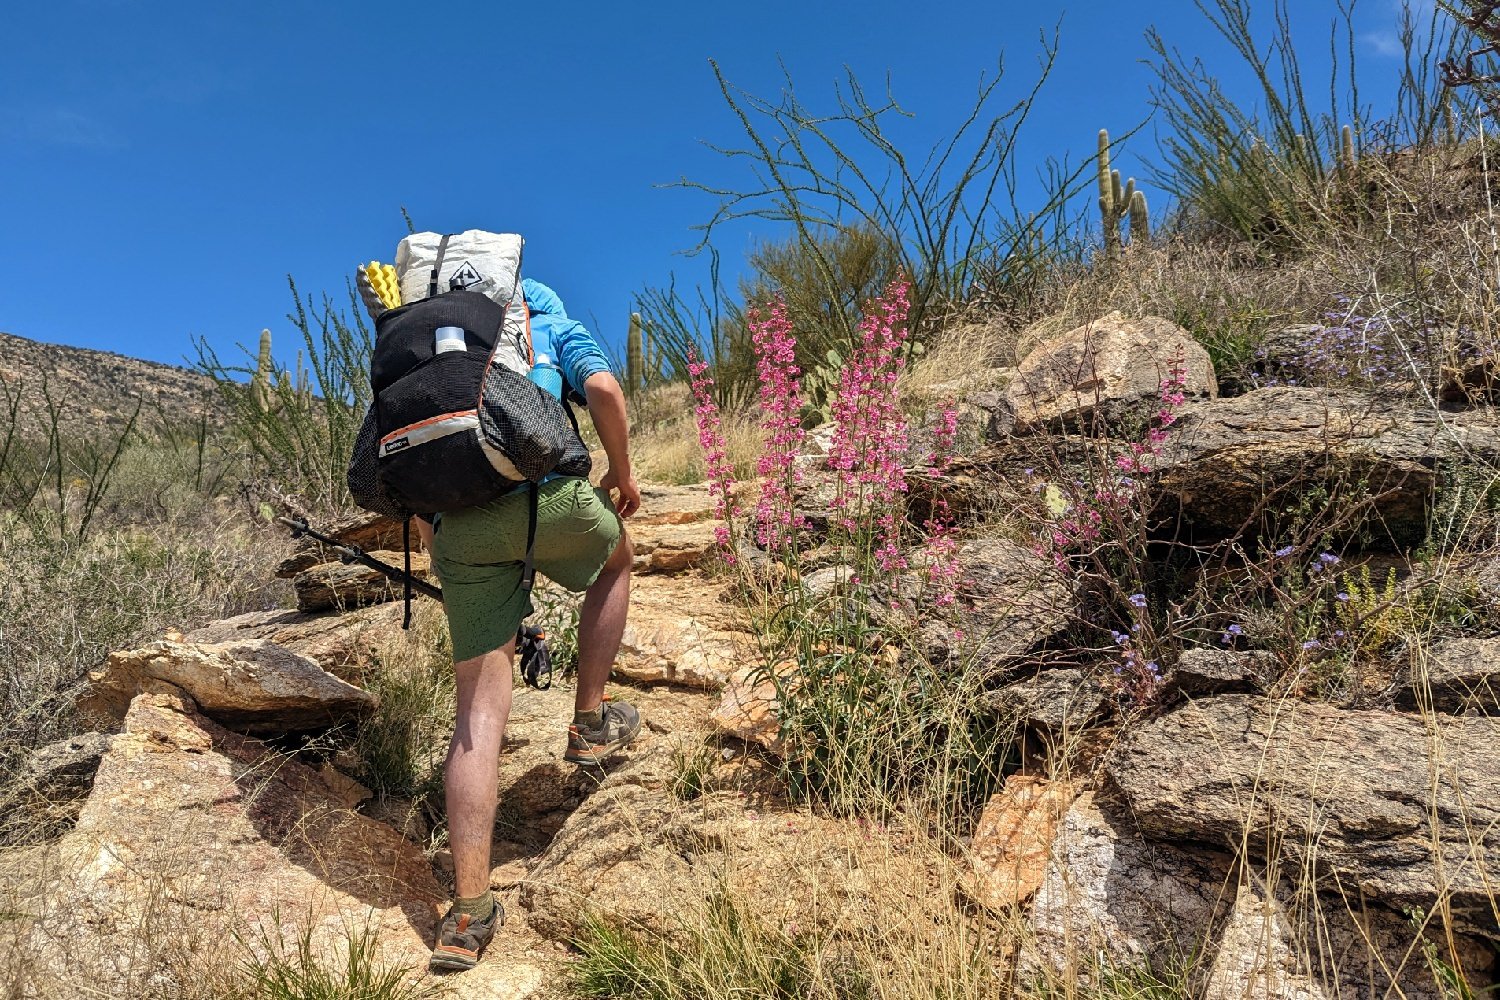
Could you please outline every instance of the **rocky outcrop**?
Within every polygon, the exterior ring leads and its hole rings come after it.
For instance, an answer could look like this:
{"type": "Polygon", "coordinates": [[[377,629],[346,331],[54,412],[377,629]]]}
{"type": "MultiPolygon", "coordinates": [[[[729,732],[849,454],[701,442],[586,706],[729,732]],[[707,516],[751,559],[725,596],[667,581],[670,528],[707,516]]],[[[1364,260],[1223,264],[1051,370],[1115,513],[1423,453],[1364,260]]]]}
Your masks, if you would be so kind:
{"type": "Polygon", "coordinates": [[[682,939],[716,899],[730,898],[759,925],[787,934],[855,932],[882,925],[887,933],[941,933],[939,916],[948,903],[930,887],[944,859],[927,849],[909,845],[869,824],[852,824],[765,802],[753,804],[738,794],[711,792],[684,802],[673,796],[670,754],[643,754],[614,773],[574,812],[531,870],[519,894],[529,927],[554,940],[573,939],[591,914],[660,940],[682,939]],[[904,915],[901,929],[886,924],[897,909],[904,915]]]}
{"type": "MultiPolygon", "coordinates": [[[[1435,486],[1442,480],[1441,466],[1450,460],[1500,459],[1500,423],[1488,412],[1457,414],[1403,410],[1373,396],[1319,389],[1267,388],[1235,398],[1201,402],[1187,406],[1167,438],[1156,464],[1158,483],[1177,519],[1198,539],[1222,538],[1259,527],[1262,518],[1279,512],[1302,494],[1320,487],[1346,490],[1348,504],[1368,496],[1369,516],[1396,541],[1420,540],[1426,529],[1425,515],[1435,486]]],[[[1344,525],[1351,534],[1361,524],[1344,525]]]]}
{"type": "Polygon", "coordinates": [[[58,982],[85,983],[100,996],[175,995],[160,956],[141,951],[165,942],[241,960],[220,947],[237,934],[252,945],[291,940],[308,928],[316,950],[340,947],[342,934],[372,932],[384,961],[421,968],[425,964],[437,906],[446,898],[420,851],[390,828],[347,810],[315,771],[250,739],[227,731],[198,713],[183,693],[158,683],[156,692],[137,695],[95,778],[94,789],[73,830],[59,843],[45,887],[23,918],[33,970],[53,969],[58,982]],[[80,928],[87,928],[88,947],[79,947],[80,928]]]}
{"type": "Polygon", "coordinates": [[[1182,390],[1191,398],[1217,396],[1217,385],[1209,355],[1186,330],[1162,318],[1130,319],[1116,312],[1038,345],[1020,364],[1002,394],[1011,432],[1023,433],[1054,429],[1096,433],[1119,424],[1158,402],[1162,384],[1175,362],[1185,369],[1186,382],[1182,390]]]}
{"type": "Polygon", "coordinates": [[[1430,708],[1439,712],[1460,714],[1471,712],[1487,715],[1500,714],[1500,638],[1461,638],[1444,641],[1430,648],[1414,648],[1409,655],[1409,665],[1397,691],[1397,704],[1409,709],[1430,708]]]}
{"type": "Polygon", "coordinates": [[[90,686],[77,705],[86,716],[120,720],[132,699],[155,681],[164,681],[187,692],[207,717],[242,732],[275,734],[324,728],[343,719],[372,709],[375,697],[323,670],[316,662],[265,640],[254,639],[218,644],[193,644],[165,641],[111,654],[103,668],[90,674],[90,686]]]}
{"type": "Polygon", "coordinates": [[[1228,695],[1188,704],[1128,734],[1112,754],[1106,768],[1109,783],[1122,794],[1136,823],[1150,836],[1228,846],[1244,843],[1317,873],[1320,886],[1342,886],[1391,906],[1430,908],[1442,897],[1462,924],[1498,937],[1491,900],[1500,856],[1500,745],[1494,720],[1483,718],[1434,718],[1370,711],[1345,711],[1322,704],[1228,695]]]}
{"type": "Polygon", "coordinates": [[[636,574],[679,574],[698,567],[707,559],[716,547],[712,522],[688,521],[637,525],[632,522],[630,529],[635,555],[633,570],[636,574]]]}

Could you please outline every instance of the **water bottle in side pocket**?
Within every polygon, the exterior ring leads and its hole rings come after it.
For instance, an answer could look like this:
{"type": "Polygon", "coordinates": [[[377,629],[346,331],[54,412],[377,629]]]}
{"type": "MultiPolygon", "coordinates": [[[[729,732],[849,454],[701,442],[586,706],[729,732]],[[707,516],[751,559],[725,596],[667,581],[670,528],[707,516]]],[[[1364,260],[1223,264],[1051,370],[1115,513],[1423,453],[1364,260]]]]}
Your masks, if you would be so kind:
{"type": "Polygon", "coordinates": [[[563,379],[561,371],[557,364],[546,354],[537,353],[528,375],[529,379],[535,384],[558,399],[562,399],[562,389],[563,379]]]}

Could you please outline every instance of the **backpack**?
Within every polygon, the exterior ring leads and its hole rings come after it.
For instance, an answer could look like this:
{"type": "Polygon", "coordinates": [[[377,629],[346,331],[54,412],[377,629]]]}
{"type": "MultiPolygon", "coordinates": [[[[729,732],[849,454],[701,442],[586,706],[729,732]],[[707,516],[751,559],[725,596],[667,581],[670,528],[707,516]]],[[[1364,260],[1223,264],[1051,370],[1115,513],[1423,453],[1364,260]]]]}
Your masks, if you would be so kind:
{"type": "Polygon", "coordinates": [[[404,239],[396,256],[404,304],[379,314],[370,365],[372,401],[356,441],[347,479],[351,493],[360,507],[401,518],[471,507],[496,500],[524,484],[529,487],[531,510],[523,585],[529,589],[533,578],[531,552],[536,526],[536,485],[550,474],[588,476],[592,464],[570,408],[527,378],[532,363],[529,314],[520,290],[521,237],[470,231],[455,237],[423,232],[404,239]],[[436,351],[435,334],[440,326],[463,329],[464,350],[436,351]]]}

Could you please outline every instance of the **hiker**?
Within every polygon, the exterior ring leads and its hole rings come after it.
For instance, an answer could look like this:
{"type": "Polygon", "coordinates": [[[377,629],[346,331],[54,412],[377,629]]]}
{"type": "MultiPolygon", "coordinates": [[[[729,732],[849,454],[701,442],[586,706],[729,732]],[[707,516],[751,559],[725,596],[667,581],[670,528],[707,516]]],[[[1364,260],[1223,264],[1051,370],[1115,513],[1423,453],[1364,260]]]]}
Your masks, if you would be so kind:
{"type": "MultiPolygon", "coordinates": [[[[521,624],[533,609],[530,596],[535,571],[583,597],[578,630],[577,692],[563,757],[574,764],[596,765],[634,739],[642,725],[637,710],[623,702],[604,700],[604,690],[626,626],[633,550],[621,520],[637,512],[641,498],[630,467],[624,395],[594,337],[568,315],[550,287],[519,277],[522,237],[471,229],[461,234],[412,233],[397,246],[396,265],[361,264],[357,284],[378,332],[371,358],[372,399],[355,442],[347,477],[352,498],[368,510],[416,522],[439,579],[452,642],[457,698],[455,729],[445,767],[445,791],[457,897],[440,925],[430,964],[435,971],[471,969],[504,920],[503,910],[489,889],[491,839],[497,807],[498,761],[511,704],[513,666],[521,624]],[[610,464],[598,489],[588,479],[593,464],[567,402],[585,402],[610,464]]],[[[526,682],[537,683],[540,655],[521,660],[526,682]]],[[[528,654],[539,653],[528,628],[524,642],[528,654]]],[[[408,543],[408,624],[411,586],[408,543]]]]}
{"type": "MultiPolygon", "coordinates": [[[[527,497],[521,489],[488,504],[440,514],[418,526],[444,590],[444,609],[451,631],[457,688],[457,722],[445,768],[445,787],[456,899],[441,925],[430,965],[437,970],[471,969],[505,917],[489,886],[493,829],[497,806],[498,760],[512,697],[512,667],[519,625],[532,610],[529,597],[520,587],[528,524],[527,497]]],[[[638,712],[625,702],[604,699],[604,691],[626,624],[633,549],[621,522],[640,507],[640,494],[630,467],[624,394],[596,340],[582,324],[569,319],[558,296],[548,286],[527,278],[522,283],[536,354],[549,354],[561,368],[569,390],[581,394],[610,463],[598,489],[580,477],[550,476],[538,489],[534,566],[538,571],[569,590],[585,592],[578,627],[577,692],[564,758],[573,763],[595,764],[630,742],[641,728],[638,712]]]]}

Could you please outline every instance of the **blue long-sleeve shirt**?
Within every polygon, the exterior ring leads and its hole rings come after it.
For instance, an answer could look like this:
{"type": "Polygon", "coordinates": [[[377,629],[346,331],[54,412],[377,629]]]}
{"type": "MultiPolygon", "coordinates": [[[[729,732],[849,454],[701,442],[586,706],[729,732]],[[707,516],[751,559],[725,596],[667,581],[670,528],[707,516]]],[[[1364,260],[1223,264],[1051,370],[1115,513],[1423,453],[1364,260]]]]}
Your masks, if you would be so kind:
{"type": "Polygon", "coordinates": [[[593,335],[579,322],[568,317],[561,299],[551,288],[540,282],[527,278],[522,281],[522,291],[531,316],[531,335],[534,354],[548,354],[560,368],[570,389],[582,400],[585,380],[593,374],[611,371],[611,365],[593,335]]]}

